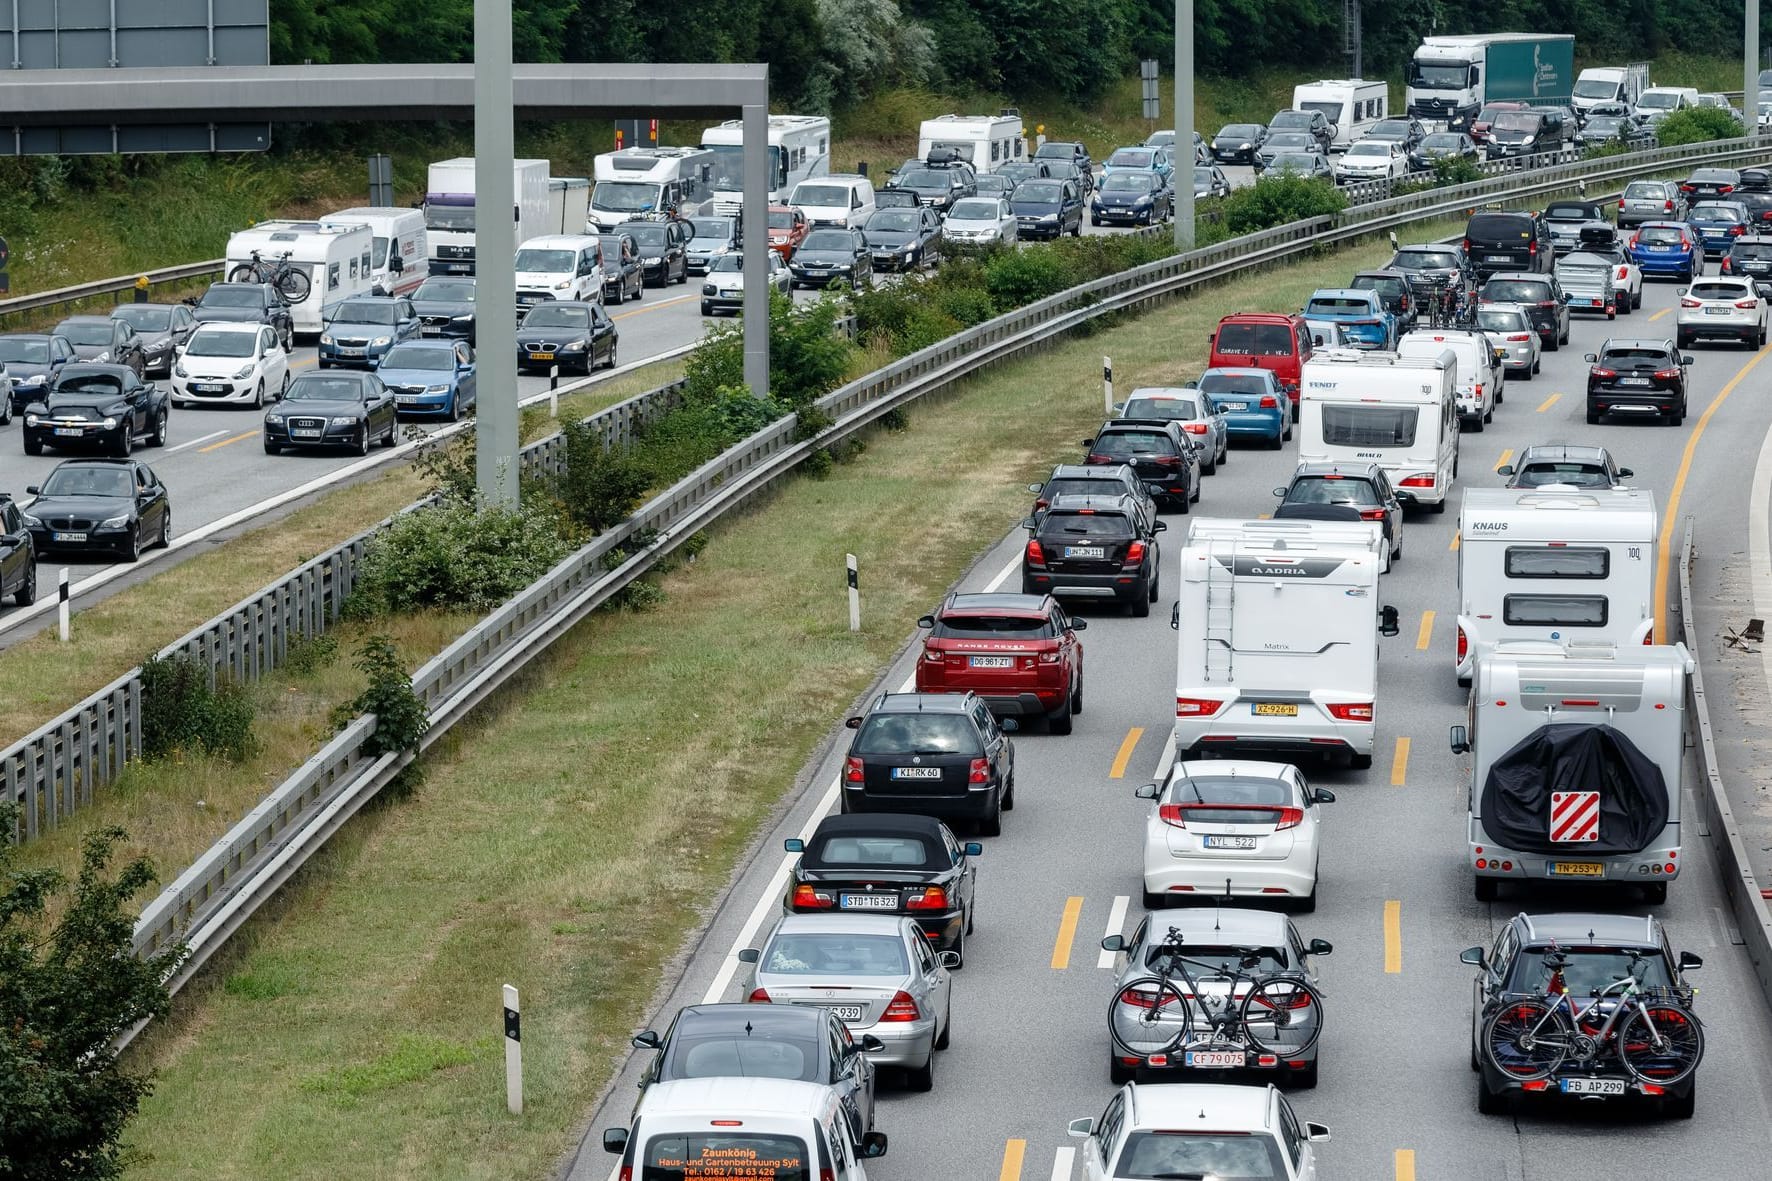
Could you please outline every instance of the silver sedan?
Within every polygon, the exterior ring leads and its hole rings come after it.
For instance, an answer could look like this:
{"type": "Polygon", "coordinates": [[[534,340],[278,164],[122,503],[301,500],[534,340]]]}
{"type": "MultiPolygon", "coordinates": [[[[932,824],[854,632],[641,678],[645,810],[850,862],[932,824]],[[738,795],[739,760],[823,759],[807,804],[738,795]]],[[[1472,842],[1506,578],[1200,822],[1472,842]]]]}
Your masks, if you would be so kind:
{"type": "Polygon", "coordinates": [[[870,1034],[884,1045],[870,1055],[877,1066],[903,1066],[912,1090],[927,1091],[933,1088],[935,1051],[946,1048],[950,1037],[951,981],[948,969],[960,962],[956,953],[932,951],[916,923],[904,916],[833,913],[788,915],[780,919],[762,948],[741,950],[740,961],[753,965],[749,999],[760,1002],[821,1006],[831,1009],[858,1039],[870,1034]]]}

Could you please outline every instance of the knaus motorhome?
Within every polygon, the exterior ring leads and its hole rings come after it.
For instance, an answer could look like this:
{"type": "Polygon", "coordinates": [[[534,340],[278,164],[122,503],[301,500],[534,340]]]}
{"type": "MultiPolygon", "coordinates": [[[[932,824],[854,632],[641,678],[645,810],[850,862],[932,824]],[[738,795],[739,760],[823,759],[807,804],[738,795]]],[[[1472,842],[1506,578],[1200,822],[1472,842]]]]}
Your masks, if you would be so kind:
{"type": "Polygon", "coordinates": [[[1495,900],[1502,880],[1552,880],[1642,886],[1648,903],[1661,903],[1683,862],[1680,827],[1686,684],[1696,665],[1685,646],[1564,645],[1536,640],[1498,644],[1476,667],[1467,725],[1451,727],[1451,751],[1473,756],[1468,806],[1468,859],[1477,900],[1495,900]]]}
{"type": "Polygon", "coordinates": [[[1461,506],[1457,576],[1459,592],[1455,661],[1457,678],[1467,684],[1479,659],[1501,641],[1520,640],[1644,645],[1653,643],[1653,601],[1660,520],[1652,492],[1638,489],[1542,489],[1467,488],[1461,506]]]}
{"type": "Polygon", "coordinates": [[[1384,543],[1380,524],[1297,520],[1241,521],[1203,518],[1193,521],[1181,560],[1179,592],[1171,623],[1178,633],[1175,739],[1178,759],[1200,758],[1204,752],[1270,752],[1288,758],[1328,757],[1362,768],[1371,766],[1377,691],[1378,637],[1397,633],[1397,612],[1377,602],[1384,543]]]}
{"type": "Polygon", "coordinates": [[[1379,464],[1400,497],[1443,513],[1457,470],[1459,436],[1456,406],[1457,358],[1448,350],[1433,356],[1404,358],[1392,353],[1344,349],[1317,350],[1301,367],[1299,411],[1299,462],[1359,461],[1379,464]]]}

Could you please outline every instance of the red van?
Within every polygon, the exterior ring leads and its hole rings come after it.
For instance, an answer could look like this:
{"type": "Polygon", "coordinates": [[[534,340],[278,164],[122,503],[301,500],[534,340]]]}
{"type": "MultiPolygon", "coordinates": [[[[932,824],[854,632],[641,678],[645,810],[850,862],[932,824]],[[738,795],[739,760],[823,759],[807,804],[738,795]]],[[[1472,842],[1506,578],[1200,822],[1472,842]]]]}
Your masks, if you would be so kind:
{"type": "Polygon", "coordinates": [[[1208,367],[1232,367],[1261,368],[1273,372],[1278,383],[1291,399],[1295,419],[1300,395],[1301,366],[1312,354],[1312,340],[1301,314],[1246,312],[1223,317],[1216,331],[1211,334],[1208,367]]]}

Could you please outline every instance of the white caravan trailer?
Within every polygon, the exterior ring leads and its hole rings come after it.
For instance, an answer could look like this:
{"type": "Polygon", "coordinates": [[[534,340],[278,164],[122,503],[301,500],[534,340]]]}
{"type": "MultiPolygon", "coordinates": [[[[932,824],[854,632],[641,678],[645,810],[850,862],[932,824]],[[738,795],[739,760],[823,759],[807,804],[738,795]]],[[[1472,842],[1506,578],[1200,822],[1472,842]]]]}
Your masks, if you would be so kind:
{"type": "Polygon", "coordinates": [[[1457,362],[1448,350],[1432,357],[1400,357],[1395,353],[1327,348],[1313,353],[1301,368],[1299,412],[1299,462],[1363,461],[1379,464],[1400,497],[1443,513],[1457,472],[1459,438],[1456,403],[1457,362]]]}
{"type": "Polygon", "coordinates": [[[1696,664],[1684,646],[1561,645],[1537,640],[1498,644],[1476,667],[1467,725],[1451,727],[1452,753],[1471,753],[1473,768],[1468,805],[1468,859],[1477,900],[1494,900],[1503,879],[1597,882],[1643,886],[1648,903],[1662,903],[1683,862],[1680,829],[1686,686],[1696,664]]]}
{"type": "Polygon", "coordinates": [[[1340,79],[1296,84],[1290,109],[1321,111],[1335,128],[1330,150],[1343,153],[1350,144],[1361,138],[1379,121],[1389,117],[1388,86],[1385,82],[1356,79],[1340,79]]]}
{"type": "Polygon", "coordinates": [[[250,262],[252,251],[257,251],[263,263],[274,265],[287,254],[290,264],[307,275],[312,284],[304,300],[290,303],[295,335],[316,335],[322,331],[325,310],[345,299],[373,293],[373,233],[368,225],[358,222],[327,226],[317,221],[267,221],[230,235],[225,252],[224,273],[231,274],[237,265],[250,262]]]}
{"type": "Polygon", "coordinates": [[[376,294],[407,296],[428,277],[429,267],[425,220],[421,210],[410,208],[386,207],[361,207],[342,210],[318,219],[323,226],[359,223],[368,225],[373,235],[372,260],[372,286],[376,294]]]}
{"type": "Polygon", "coordinates": [[[1177,760],[1200,758],[1206,753],[1271,752],[1290,759],[1325,755],[1363,769],[1372,765],[1379,636],[1397,634],[1396,609],[1377,603],[1384,542],[1380,524],[1283,519],[1255,521],[1200,519],[1193,521],[1181,559],[1179,592],[1171,623],[1178,633],[1175,739],[1177,760]]]}
{"type": "Polygon", "coordinates": [[[921,122],[917,158],[926,160],[938,149],[951,149],[962,160],[970,164],[978,175],[994,172],[1007,164],[1024,160],[1026,151],[1020,115],[970,116],[948,114],[921,122]]]}
{"type": "Polygon", "coordinates": [[[1461,507],[1458,561],[1459,608],[1456,637],[1456,675],[1467,684],[1477,660],[1499,642],[1517,640],[1645,645],[1654,643],[1654,582],[1660,522],[1653,493],[1637,489],[1604,490],[1545,487],[1536,489],[1475,488],[1466,490],[1461,507]]]}
{"type": "MultiPolygon", "coordinates": [[[[771,115],[768,120],[769,180],[767,190],[769,205],[781,205],[801,181],[830,173],[830,120],[825,116],[771,115]]],[[[742,207],[744,168],[742,149],[743,137],[742,120],[731,120],[703,130],[700,144],[715,154],[712,208],[701,211],[721,216],[737,216],[742,207]]]]}
{"type": "Polygon", "coordinates": [[[591,233],[609,232],[622,222],[665,211],[687,217],[702,211],[703,204],[713,198],[717,159],[713,152],[693,147],[638,147],[597,155],[593,162],[595,183],[590,196],[588,219],[591,233]]]}

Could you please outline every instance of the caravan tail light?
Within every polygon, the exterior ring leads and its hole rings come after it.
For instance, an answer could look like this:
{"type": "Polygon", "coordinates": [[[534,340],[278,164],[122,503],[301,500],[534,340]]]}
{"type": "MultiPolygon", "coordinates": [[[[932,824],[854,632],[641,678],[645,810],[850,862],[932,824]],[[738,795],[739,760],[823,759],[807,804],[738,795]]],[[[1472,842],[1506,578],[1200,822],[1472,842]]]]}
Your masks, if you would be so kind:
{"type": "Polygon", "coordinates": [[[1216,713],[1224,702],[1218,699],[1192,699],[1178,696],[1176,700],[1176,713],[1178,717],[1208,717],[1216,713]]]}
{"type": "Polygon", "coordinates": [[[1466,659],[1469,652],[1469,641],[1467,633],[1463,628],[1459,626],[1456,637],[1456,660],[1461,665],[1466,659]]]}
{"type": "Polygon", "coordinates": [[[1362,703],[1329,703],[1327,708],[1332,717],[1342,721],[1371,722],[1374,715],[1374,705],[1370,702],[1362,703]]]}
{"type": "Polygon", "coordinates": [[[1653,625],[1645,635],[1643,642],[1643,646],[1653,646],[1655,639],[1653,625]]]}
{"type": "Polygon", "coordinates": [[[1399,487],[1406,488],[1431,489],[1435,487],[1436,481],[1434,475],[1415,475],[1404,478],[1400,483],[1399,487]]]}

